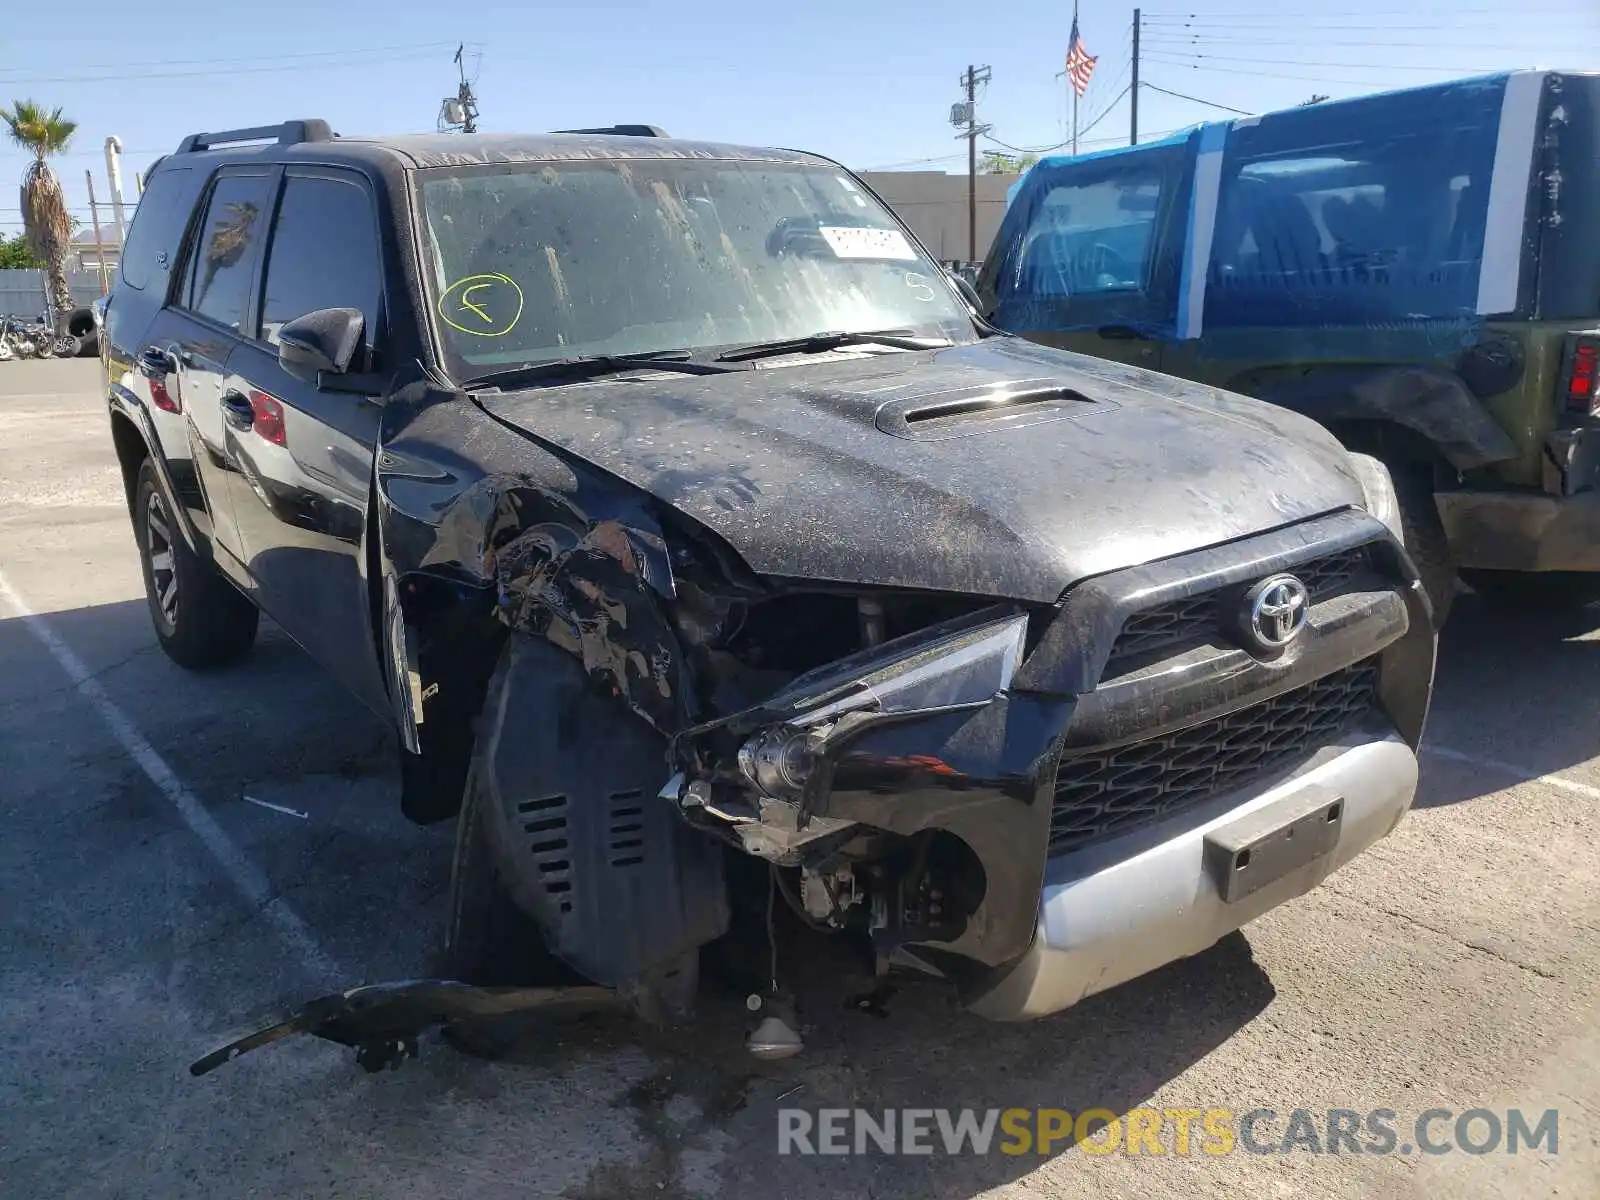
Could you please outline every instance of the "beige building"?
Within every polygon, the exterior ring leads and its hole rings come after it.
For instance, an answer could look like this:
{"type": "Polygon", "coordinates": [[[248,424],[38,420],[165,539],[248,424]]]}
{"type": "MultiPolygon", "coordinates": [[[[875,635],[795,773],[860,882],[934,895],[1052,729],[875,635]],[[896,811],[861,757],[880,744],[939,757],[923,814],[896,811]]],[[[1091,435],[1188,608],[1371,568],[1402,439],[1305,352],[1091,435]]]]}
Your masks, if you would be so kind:
{"type": "MultiPolygon", "coordinates": [[[[889,204],[939,260],[969,260],[968,205],[968,176],[928,171],[863,172],[860,177],[889,204]]],[[[977,178],[977,260],[985,258],[1005,213],[1007,190],[1020,176],[1008,174],[980,174],[977,178]]]]}

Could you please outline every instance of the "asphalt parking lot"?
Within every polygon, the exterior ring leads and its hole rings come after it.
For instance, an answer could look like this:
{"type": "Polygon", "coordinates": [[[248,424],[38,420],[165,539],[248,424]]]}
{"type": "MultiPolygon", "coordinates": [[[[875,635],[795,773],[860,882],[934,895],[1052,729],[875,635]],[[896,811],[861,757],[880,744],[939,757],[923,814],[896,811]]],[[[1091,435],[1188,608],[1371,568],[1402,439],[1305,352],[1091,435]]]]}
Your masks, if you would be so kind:
{"type": "Polygon", "coordinates": [[[0,1192],[7,1196],[962,1197],[1215,1195],[1219,1196],[1600,1196],[1600,608],[1586,622],[1498,621],[1465,596],[1445,637],[1421,798],[1399,831],[1324,885],[1206,953],[1039,1023],[998,1027],[958,1013],[938,990],[911,989],[892,999],[888,1018],[812,1010],[809,1051],[790,1063],[760,1064],[744,1056],[737,1010],[713,1002],[693,1033],[667,1036],[608,1016],[554,1016],[491,1062],[431,1041],[401,1071],[366,1076],[339,1046],[292,1039],[193,1080],[188,1062],[260,1021],[323,991],[427,974],[444,905],[450,830],[414,828],[400,814],[386,730],[270,627],[243,666],[215,675],[185,675],[155,648],[93,361],[0,364],[0,1192]],[[1064,1145],[1048,1156],[777,1157],[777,1107],[974,1107],[1316,1109],[1559,1109],[1558,1153],[1089,1155],[1064,1145]]]}

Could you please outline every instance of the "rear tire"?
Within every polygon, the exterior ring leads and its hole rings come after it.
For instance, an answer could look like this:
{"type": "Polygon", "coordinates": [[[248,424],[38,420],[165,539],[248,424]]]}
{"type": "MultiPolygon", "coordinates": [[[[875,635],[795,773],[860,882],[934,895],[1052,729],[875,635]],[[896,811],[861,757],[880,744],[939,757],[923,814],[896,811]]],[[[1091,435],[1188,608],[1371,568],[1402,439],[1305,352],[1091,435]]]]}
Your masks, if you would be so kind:
{"type": "Polygon", "coordinates": [[[1600,600],[1600,573],[1582,572],[1526,572],[1468,569],[1462,572],[1463,578],[1484,601],[1492,607],[1508,611],[1556,612],[1575,611],[1600,600]]]}
{"type": "Polygon", "coordinates": [[[181,535],[152,461],[147,457],[141,464],[137,478],[133,519],[152,622],[163,651],[175,662],[188,669],[205,670],[232,664],[242,658],[252,646],[260,617],[255,605],[230,584],[213,565],[197,556],[181,535]]]}
{"type": "Polygon", "coordinates": [[[1434,498],[1430,473],[1412,464],[1386,463],[1394,483],[1406,548],[1418,572],[1433,610],[1433,624],[1436,631],[1444,626],[1453,605],[1456,588],[1457,572],[1434,498]]]}

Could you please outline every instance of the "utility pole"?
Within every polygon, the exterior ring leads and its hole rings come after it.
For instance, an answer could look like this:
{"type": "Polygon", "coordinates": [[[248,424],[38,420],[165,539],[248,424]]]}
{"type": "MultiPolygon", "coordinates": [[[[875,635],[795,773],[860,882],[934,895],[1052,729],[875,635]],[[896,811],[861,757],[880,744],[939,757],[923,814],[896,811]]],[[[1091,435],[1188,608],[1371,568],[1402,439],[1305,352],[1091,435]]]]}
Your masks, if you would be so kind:
{"type": "Polygon", "coordinates": [[[1130,145],[1138,145],[1138,112],[1140,81],[1139,77],[1140,55],[1141,9],[1135,8],[1133,12],[1132,38],[1131,77],[1130,93],[1131,112],[1130,145]]]}
{"type": "Polygon", "coordinates": [[[106,262],[97,202],[95,196],[91,170],[86,169],[85,174],[97,260],[102,297],[110,291],[108,264],[106,262]]]}
{"type": "Polygon", "coordinates": [[[453,60],[458,67],[459,77],[458,93],[454,96],[445,98],[442,103],[437,125],[441,132],[456,129],[469,134],[477,132],[477,99],[472,90],[470,81],[465,77],[464,60],[464,44],[459,44],[453,60]]]}
{"type": "Polygon", "coordinates": [[[960,81],[965,91],[965,105],[956,107],[966,126],[966,131],[963,135],[969,142],[969,160],[968,201],[969,262],[977,261],[976,183],[977,165],[976,140],[980,133],[987,132],[988,126],[980,126],[976,120],[976,89],[981,84],[986,84],[991,76],[990,66],[977,67],[970,64],[960,81]]]}

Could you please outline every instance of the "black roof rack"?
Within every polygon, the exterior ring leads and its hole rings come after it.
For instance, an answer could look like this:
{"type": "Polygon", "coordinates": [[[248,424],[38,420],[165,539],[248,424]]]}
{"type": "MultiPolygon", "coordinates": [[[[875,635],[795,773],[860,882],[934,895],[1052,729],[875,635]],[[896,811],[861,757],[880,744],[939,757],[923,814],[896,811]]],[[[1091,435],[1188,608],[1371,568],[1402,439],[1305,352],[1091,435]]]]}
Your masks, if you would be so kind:
{"type": "Polygon", "coordinates": [[[282,146],[310,142],[330,141],[334,136],[327,122],[319,119],[286,120],[282,124],[189,135],[183,139],[176,153],[197,152],[241,143],[273,141],[282,146]]]}
{"type": "Polygon", "coordinates": [[[661,127],[639,124],[625,124],[606,127],[562,130],[552,131],[559,134],[576,134],[609,135],[666,138],[670,136],[661,127]]]}

